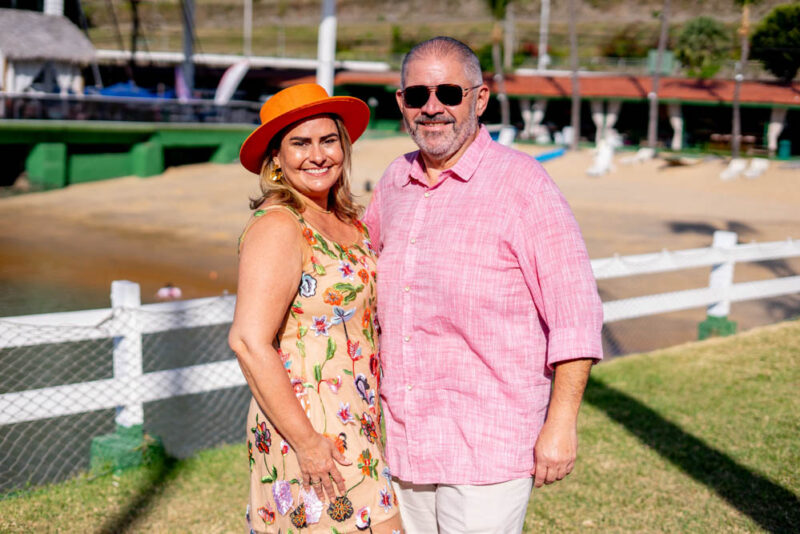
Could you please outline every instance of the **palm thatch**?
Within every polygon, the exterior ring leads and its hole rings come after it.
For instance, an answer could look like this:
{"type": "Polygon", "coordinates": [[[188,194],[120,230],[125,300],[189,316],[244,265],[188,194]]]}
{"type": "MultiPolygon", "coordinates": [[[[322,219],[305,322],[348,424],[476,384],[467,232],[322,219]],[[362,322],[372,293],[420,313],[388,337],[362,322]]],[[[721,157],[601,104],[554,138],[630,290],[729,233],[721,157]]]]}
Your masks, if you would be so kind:
{"type": "Polygon", "coordinates": [[[95,49],[87,37],[64,16],[45,15],[38,12],[14,9],[0,9],[0,52],[6,59],[14,61],[29,60],[48,60],[79,64],[88,64],[95,56],[95,49]]]}

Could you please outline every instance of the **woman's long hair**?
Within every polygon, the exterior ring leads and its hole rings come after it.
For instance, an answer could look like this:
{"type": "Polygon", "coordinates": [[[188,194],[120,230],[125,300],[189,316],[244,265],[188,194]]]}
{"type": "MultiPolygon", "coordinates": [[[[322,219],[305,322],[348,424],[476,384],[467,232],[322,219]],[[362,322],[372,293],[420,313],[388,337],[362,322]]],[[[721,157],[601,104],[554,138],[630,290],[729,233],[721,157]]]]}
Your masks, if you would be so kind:
{"type": "MultiPolygon", "coordinates": [[[[260,197],[250,199],[250,208],[255,209],[268,200],[272,204],[280,204],[289,206],[301,213],[305,208],[304,203],[292,185],[285,179],[275,182],[271,178],[276,167],[272,157],[279,152],[281,142],[286,133],[298,123],[293,123],[282,130],[271,139],[266,149],[260,174],[259,183],[262,194],[260,197]]],[[[343,122],[337,115],[329,114],[324,114],[320,116],[330,117],[335,122],[344,156],[341,176],[329,191],[328,209],[336,214],[340,220],[348,222],[358,218],[363,208],[354,201],[350,187],[350,182],[352,143],[348,132],[343,122]]]]}

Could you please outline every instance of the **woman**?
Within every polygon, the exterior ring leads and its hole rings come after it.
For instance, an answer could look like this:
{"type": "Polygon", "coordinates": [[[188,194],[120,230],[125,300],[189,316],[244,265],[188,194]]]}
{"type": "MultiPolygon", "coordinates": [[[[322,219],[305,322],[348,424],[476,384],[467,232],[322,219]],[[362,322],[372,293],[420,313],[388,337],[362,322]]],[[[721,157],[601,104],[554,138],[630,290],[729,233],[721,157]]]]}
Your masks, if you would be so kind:
{"type": "Polygon", "coordinates": [[[400,532],[401,526],[388,470],[383,460],[377,389],[380,377],[377,341],[373,320],[375,309],[375,260],[365,226],[357,221],[359,209],[351,197],[348,180],[352,142],[364,132],[370,115],[367,105],[355,98],[330,96],[317,84],[300,84],[281,91],[268,100],[261,109],[261,124],[243,144],[239,158],[246,169],[260,175],[261,197],[250,202],[255,211],[240,239],[240,261],[237,303],[229,340],[252,392],[247,428],[251,481],[248,519],[253,532],[358,532],[400,532]]]}

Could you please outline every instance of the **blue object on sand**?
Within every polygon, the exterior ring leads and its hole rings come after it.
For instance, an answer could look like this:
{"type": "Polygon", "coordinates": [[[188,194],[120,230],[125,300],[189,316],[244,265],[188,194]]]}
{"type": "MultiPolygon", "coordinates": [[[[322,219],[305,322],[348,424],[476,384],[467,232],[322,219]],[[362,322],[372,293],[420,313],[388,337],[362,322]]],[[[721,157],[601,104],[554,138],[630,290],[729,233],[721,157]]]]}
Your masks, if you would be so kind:
{"type": "Polygon", "coordinates": [[[535,156],[534,157],[537,161],[541,162],[545,162],[556,158],[565,155],[565,148],[559,148],[554,150],[542,153],[535,156]]]}

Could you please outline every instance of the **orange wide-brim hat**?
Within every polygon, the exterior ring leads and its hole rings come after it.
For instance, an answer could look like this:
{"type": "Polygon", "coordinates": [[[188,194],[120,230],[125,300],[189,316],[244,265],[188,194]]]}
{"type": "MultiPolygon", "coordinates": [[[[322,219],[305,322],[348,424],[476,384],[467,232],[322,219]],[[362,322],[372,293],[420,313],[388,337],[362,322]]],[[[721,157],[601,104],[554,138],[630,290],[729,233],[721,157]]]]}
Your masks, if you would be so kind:
{"type": "Polygon", "coordinates": [[[359,138],[366,129],[369,121],[370,111],[366,103],[357,98],[344,96],[330,97],[322,86],[314,83],[306,83],[292,86],[277,93],[268,99],[262,106],[260,112],[261,125],[249,135],[242,145],[240,151],[240,162],[248,170],[256,174],[260,174],[268,145],[274,136],[286,127],[300,120],[319,114],[336,114],[342,119],[352,142],[359,138]]]}

